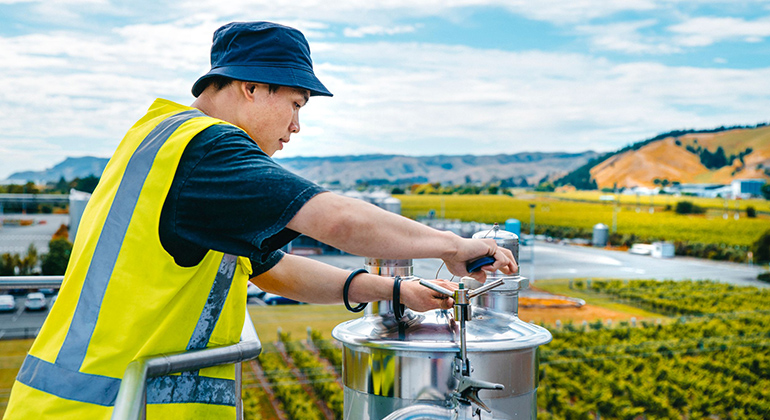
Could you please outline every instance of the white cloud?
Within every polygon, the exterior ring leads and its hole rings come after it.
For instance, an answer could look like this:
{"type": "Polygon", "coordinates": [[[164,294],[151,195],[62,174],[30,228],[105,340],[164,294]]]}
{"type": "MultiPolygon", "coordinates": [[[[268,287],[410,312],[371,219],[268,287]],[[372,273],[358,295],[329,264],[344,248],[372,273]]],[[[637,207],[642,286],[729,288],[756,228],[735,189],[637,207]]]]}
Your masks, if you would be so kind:
{"type": "MultiPolygon", "coordinates": [[[[192,100],[189,90],[195,79],[209,69],[208,54],[213,30],[227,21],[255,19],[278,20],[303,30],[310,40],[318,75],[335,94],[335,98],[314,98],[302,112],[302,131],[288,146],[282,156],[375,153],[433,154],[438,153],[510,153],[522,151],[612,149],[675,128],[704,128],[718,125],[751,124],[767,119],[766,110],[770,108],[770,69],[740,70],[676,67],[647,62],[620,64],[581,54],[531,51],[515,52],[435,44],[335,42],[338,28],[349,26],[352,34],[381,34],[412,27],[401,24],[404,17],[447,15],[477,4],[504,6],[528,17],[559,22],[580,22],[626,10],[646,10],[660,5],[651,1],[549,1],[545,3],[488,1],[445,1],[325,2],[305,0],[287,3],[234,1],[200,6],[198,1],[173,11],[184,18],[164,20],[162,24],[117,25],[88,33],[58,31],[0,39],[0,116],[0,179],[17,170],[51,166],[67,156],[82,154],[109,155],[129,127],[158,95],[188,105],[192,100]]],[[[758,39],[768,36],[758,24],[742,30],[722,19],[711,34],[690,22],[672,29],[683,41],[680,47],[647,34],[661,19],[627,23],[580,25],[577,31],[592,38],[595,49],[646,54],[666,53],[693,44],[726,39],[758,39]]]]}
{"type": "Polygon", "coordinates": [[[502,2],[510,10],[532,19],[557,23],[577,23],[586,22],[596,18],[610,16],[620,12],[639,12],[650,11],[658,8],[660,1],[650,0],[546,0],[534,1],[520,0],[513,2],[502,2]]]}
{"type": "Polygon", "coordinates": [[[451,16],[473,7],[497,7],[532,19],[558,23],[585,22],[593,18],[603,17],[626,11],[636,12],[654,10],[662,0],[543,0],[539,1],[523,0],[423,0],[417,2],[413,0],[392,0],[375,2],[356,0],[340,0],[332,2],[324,2],[320,0],[296,0],[279,2],[274,0],[231,0],[225,3],[215,0],[190,0],[179,4],[184,8],[225,17],[243,16],[244,10],[253,11],[256,16],[289,17],[362,25],[388,23],[404,17],[451,16]]]}
{"type": "MultiPolygon", "coordinates": [[[[314,98],[302,113],[302,131],[288,146],[282,156],[376,153],[430,154],[503,153],[538,150],[612,149],[673,128],[755,123],[764,120],[770,103],[770,69],[740,70],[675,67],[643,62],[618,65],[609,61],[579,54],[505,51],[421,43],[336,43],[331,40],[311,43],[318,75],[335,94],[335,98],[314,98]]],[[[212,29],[220,23],[198,17],[176,24],[127,26],[95,37],[64,33],[0,39],[0,60],[8,65],[0,71],[0,114],[5,116],[0,122],[0,178],[8,175],[29,150],[40,150],[39,159],[56,159],[45,163],[49,167],[69,155],[85,151],[108,156],[131,125],[158,95],[187,105],[193,100],[188,90],[195,79],[208,70],[208,51],[212,29]]]]}
{"type": "Polygon", "coordinates": [[[770,16],[751,21],[740,18],[728,17],[697,17],[688,19],[678,24],[670,26],[668,30],[676,34],[675,42],[682,46],[695,47],[701,47],[708,46],[721,41],[736,40],[747,42],[760,42],[765,38],[770,37],[770,16]]]}
{"type": "Polygon", "coordinates": [[[417,28],[416,25],[404,25],[392,27],[385,27],[377,25],[372,25],[368,26],[363,26],[355,28],[345,28],[343,33],[345,37],[360,38],[371,35],[392,35],[415,32],[417,28]]]}
{"type": "Polygon", "coordinates": [[[335,98],[314,100],[303,114],[303,131],[295,144],[287,147],[285,155],[318,155],[371,153],[375,152],[412,154],[457,153],[509,153],[530,150],[559,150],[612,149],[675,128],[705,128],[725,124],[751,124],[765,120],[770,98],[761,92],[770,91],[770,69],[750,70],[722,70],[667,66],[643,62],[619,65],[600,59],[574,54],[532,52],[518,53],[436,45],[375,43],[362,45],[336,44],[322,46],[320,55],[322,63],[335,62],[334,66],[321,65],[318,69],[319,76],[335,94],[335,98]],[[312,132],[307,127],[322,127],[323,135],[312,132]]]}
{"type": "Polygon", "coordinates": [[[639,31],[657,25],[657,20],[650,19],[641,21],[615,23],[602,25],[585,25],[576,27],[577,32],[590,37],[593,48],[600,50],[621,52],[631,54],[668,54],[682,51],[679,47],[671,45],[668,40],[658,36],[644,36],[639,31]]]}

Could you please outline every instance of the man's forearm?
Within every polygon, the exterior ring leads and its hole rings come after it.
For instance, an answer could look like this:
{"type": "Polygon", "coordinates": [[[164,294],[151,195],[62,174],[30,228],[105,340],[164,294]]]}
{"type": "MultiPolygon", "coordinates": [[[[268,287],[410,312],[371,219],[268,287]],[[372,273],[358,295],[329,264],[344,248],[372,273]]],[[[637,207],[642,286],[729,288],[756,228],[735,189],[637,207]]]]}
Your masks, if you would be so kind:
{"type": "MultiPolygon", "coordinates": [[[[274,268],[251,280],[259,287],[265,291],[308,303],[329,304],[336,304],[341,303],[344,283],[350,272],[309,258],[286,254],[274,268]]],[[[361,274],[354,279],[349,290],[349,298],[351,302],[366,302],[391,299],[393,279],[369,274],[361,274]]]]}
{"type": "MultiPolygon", "coordinates": [[[[252,279],[255,284],[266,291],[307,303],[328,304],[339,304],[342,300],[345,281],[352,272],[337,268],[309,258],[292,255],[285,255],[278,264],[268,271],[252,279]]],[[[365,273],[355,276],[351,282],[348,297],[351,304],[392,299],[394,279],[365,273]]],[[[401,302],[418,312],[440,308],[447,309],[453,304],[452,300],[414,282],[403,282],[401,289],[401,302]]],[[[438,280],[437,283],[443,287],[451,289],[455,287],[452,283],[438,280]]]]}
{"type": "Polygon", "coordinates": [[[398,215],[386,211],[363,201],[340,196],[330,193],[322,193],[309,200],[287,226],[292,229],[348,252],[360,255],[387,258],[449,258],[457,252],[461,238],[450,232],[439,231],[398,215]]]}

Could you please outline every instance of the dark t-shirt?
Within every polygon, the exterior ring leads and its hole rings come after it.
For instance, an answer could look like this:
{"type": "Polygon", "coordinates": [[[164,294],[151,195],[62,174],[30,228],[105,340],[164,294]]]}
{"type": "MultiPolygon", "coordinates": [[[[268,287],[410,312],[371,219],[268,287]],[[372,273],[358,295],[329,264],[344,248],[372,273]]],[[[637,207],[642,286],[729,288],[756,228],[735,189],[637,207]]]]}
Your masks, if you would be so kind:
{"type": "Polygon", "coordinates": [[[280,248],[300,234],[285,226],[309,199],[325,190],[316,184],[286,170],[265,154],[245,132],[228,124],[216,124],[204,130],[192,139],[184,151],[162,211],[159,232],[162,245],[180,266],[195,266],[210,249],[230,254],[247,257],[251,260],[255,277],[271,268],[284,256],[280,248]]]}

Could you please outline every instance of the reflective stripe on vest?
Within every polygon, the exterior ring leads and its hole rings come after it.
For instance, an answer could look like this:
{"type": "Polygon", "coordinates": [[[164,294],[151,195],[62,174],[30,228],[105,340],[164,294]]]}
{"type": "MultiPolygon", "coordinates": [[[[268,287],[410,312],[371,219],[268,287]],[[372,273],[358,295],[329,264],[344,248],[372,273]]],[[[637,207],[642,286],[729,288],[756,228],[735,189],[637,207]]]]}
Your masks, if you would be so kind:
{"type": "MultiPolygon", "coordinates": [[[[115,403],[121,379],[80,372],[96,324],[103,299],[139,196],[158,152],[163,145],[180,126],[191,118],[205,116],[199,110],[183,111],[169,117],[156,126],[142,141],[129,160],[98,239],[82,288],[70,327],[55,362],[51,363],[31,355],[27,356],[17,377],[18,381],[38,390],[67,399],[104,406],[111,406],[115,403]]],[[[147,402],[159,404],[168,403],[204,403],[234,406],[236,401],[234,380],[201,376],[194,372],[181,375],[170,375],[148,379],[147,402]]],[[[205,305],[187,346],[187,350],[205,348],[221,313],[235,273],[237,257],[224,254],[205,305]]]]}

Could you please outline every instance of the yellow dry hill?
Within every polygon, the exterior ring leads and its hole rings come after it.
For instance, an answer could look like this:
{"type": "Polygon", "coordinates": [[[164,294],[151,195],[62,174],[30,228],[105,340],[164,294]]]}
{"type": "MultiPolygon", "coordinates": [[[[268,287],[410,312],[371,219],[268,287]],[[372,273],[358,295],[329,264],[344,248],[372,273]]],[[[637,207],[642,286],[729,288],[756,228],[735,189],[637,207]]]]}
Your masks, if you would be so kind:
{"type": "Polygon", "coordinates": [[[628,187],[655,187],[654,179],[666,180],[670,182],[727,184],[736,179],[770,179],[770,125],[751,129],[737,129],[713,133],[695,133],[674,137],[670,137],[650,143],[637,150],[631,150],[611,157],[592,168],[590,172],[599,188],[628,187]],[[737,156],[751,148],[750,153],[744,155],[742,163],[737,157],[725,167],[712,170],[702,164],[699,155],[687,149],[689,145],[691,150],[704,148],[713,153],[721,146],[727,156],[737,156]]]}

